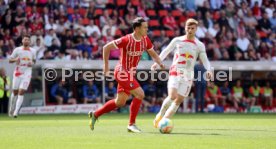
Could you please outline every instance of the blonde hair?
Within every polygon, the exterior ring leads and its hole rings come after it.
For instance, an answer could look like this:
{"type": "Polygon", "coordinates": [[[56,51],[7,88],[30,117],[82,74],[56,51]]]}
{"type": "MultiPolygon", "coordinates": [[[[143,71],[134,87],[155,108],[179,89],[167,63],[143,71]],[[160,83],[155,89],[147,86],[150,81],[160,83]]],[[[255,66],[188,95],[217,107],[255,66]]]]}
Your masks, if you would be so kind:
{"type": "Polygon", "coordinates": [[[194,25],[198,25],[198,21],[192,18],[189,18],[186,22],[185,26],[186,25],[187,26],[194,25]]]}

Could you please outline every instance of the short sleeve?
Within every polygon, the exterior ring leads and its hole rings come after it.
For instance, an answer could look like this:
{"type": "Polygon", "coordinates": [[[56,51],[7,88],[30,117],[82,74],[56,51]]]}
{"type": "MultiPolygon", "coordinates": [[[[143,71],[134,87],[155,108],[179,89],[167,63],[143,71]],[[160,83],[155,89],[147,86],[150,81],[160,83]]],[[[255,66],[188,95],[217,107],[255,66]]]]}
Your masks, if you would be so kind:
{"type": "Polygon", "coordinates": [[[118,48],[122,48],[126,46],[128,42],[128,37],[126,36],[124,36],[120,38],[113,41],[114,45],[118,48]]]}
{"type": "Polygon", "coordinates": [[[14,58],[18,57],[18,52],[17,48],[15,48],[10,56],[10,58],[14,59],[14,58]]]}
{"type": "Polygon", "coordinates": [[[146,44],[147,42],[146,46],[147,50],[149,50],[153,48],[153,45],[151,41],[147,35],[146,40],[146,44]]]}

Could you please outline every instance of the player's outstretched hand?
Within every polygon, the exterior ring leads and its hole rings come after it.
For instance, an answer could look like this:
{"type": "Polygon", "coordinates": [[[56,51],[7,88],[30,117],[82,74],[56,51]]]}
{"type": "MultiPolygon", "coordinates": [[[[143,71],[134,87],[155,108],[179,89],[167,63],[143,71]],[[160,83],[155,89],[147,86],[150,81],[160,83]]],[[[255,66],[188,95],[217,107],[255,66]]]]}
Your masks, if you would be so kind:
{"type": "Polygon", "coordinates": [[[157,69],[158,64],[156,63],[155,63],[151,66],[151,70],[154,71],[157,69]]]}
{"type": "Polygon", "coordinates": [[[212,72],[211,71],[207,71],[206,74],[206,78],[207,80],[211,80],[212,76],[212,72]]]}
{"type": "Polygon", "coordinates": [[[27,64],[28,67],[32,67],[34,63],[32,62],[31,62],[27,64]]]}
{"type": "MultiPolygon", "coordinates": [[[[151,70],[154,71],[157,69],[158,65],[159,64],[155,63],[151,66],[151,70]]],[[[165,65],[164,64],[160,64],[160,68],[161,70],[165,69],[165,65]]]]}
{"type": "Polygon", "coordinates": [[[19,65],[20,63],[20,59],[21,58],[17,57],[16,64],[19,65]]]}
{"type": "Polygon", "coordinates": [[[110,76],[110,71],[108,66],[104,66],[103,68],[103,72],[104,76],[110,76]]]}

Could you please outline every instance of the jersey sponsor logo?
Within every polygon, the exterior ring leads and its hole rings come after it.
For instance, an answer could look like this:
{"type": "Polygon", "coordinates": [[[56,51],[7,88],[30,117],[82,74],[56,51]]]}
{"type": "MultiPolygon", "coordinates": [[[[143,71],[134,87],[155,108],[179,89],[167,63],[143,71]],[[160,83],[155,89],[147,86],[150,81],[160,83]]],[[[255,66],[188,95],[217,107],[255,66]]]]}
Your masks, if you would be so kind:
{"type": "Polygon", "coordinates": [[[129,51],[126,53],[130,56],[141,56],[143,53],[143,51],[129,51]]]}
{"type": "Polygon", "coordinates": [[[31,61],[31,59],[27,57],[22,57],[21,60],[27,61],[31,61]]]}

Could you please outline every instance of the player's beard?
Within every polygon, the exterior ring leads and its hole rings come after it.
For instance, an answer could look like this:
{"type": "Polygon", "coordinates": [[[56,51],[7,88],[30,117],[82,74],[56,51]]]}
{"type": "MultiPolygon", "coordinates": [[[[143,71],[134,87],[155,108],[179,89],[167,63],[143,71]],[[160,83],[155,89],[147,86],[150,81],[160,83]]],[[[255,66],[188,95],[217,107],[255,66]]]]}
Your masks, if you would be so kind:
{"type": "Polygon", "coordinates": [[[23,46],[26,47],[24,48],[29,47],[29,43],[23,43],[23,46]]]}
{"type": "Polygon", "coordinates": [[[143,37],[147,35],[147,32],[145,31],[141,31],[140,33],[141,37],[143,37]]]}

